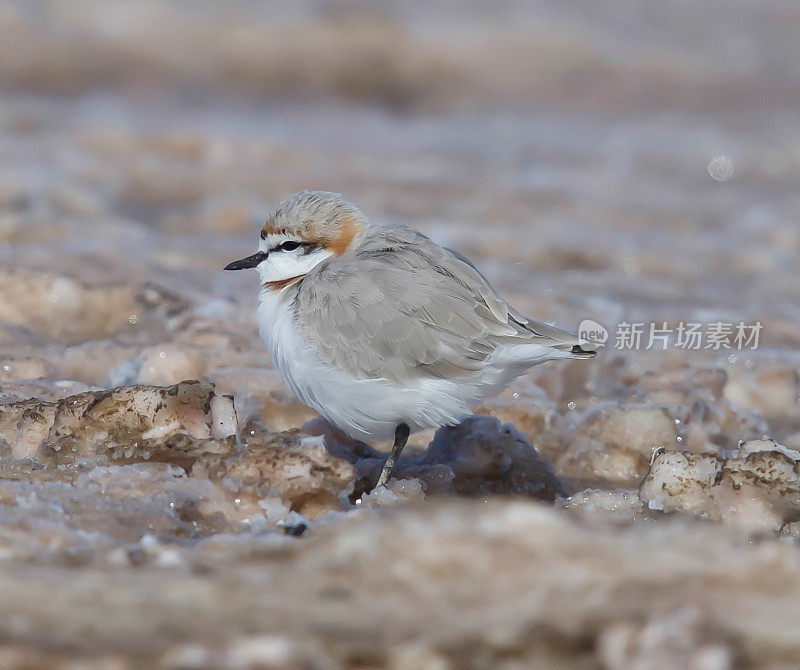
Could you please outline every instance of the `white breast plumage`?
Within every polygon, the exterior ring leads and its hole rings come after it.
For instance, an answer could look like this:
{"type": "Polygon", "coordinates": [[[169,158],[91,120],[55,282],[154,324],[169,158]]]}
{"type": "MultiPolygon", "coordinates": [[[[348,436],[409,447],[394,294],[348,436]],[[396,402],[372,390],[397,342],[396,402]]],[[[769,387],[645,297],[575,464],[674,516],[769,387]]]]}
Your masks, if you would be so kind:
{"type": "Polygon", "coordinates": [[[354,438],[365,440],[386,439],[392,436],[398,423],[406,422],[413,431],[433,426],[452,424],[469,414],[471,405],[482,394],[471,384],[464,384],[445,379],[422,379],[411,385],[400,387],[385,379],[357,379],[335,368],[322,358],[314,346],[301,331],[295,317],[292,301],[294,287],[278,291],[265,289],[261,292],[259,310],[259,331],[267,346],[275,366],[284,382],[299,399],[354,438]]]}

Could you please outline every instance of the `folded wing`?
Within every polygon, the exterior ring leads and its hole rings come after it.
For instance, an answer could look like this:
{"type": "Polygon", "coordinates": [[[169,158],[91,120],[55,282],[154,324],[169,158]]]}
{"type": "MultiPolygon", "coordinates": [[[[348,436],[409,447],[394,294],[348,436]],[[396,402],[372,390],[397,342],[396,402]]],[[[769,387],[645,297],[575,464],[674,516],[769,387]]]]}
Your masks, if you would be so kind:
{"type": "Polygon", "coordinates": [[[502,300],[481,275],[466,259],[440,247],[418,232],[404,228],[374,228],[357,249],[318,265],[300,285],[295,301],[297,313],[307,335],[321,354],[334,366],[358,378],[387,378],[399,384],[423,377],[456,377],[480,373],[489,357],[499,346],[526,344],[554,347],[554,357],[593,355],[580,350],[581,341],[568,333],[543,323],[527,320],[502,300]]]}

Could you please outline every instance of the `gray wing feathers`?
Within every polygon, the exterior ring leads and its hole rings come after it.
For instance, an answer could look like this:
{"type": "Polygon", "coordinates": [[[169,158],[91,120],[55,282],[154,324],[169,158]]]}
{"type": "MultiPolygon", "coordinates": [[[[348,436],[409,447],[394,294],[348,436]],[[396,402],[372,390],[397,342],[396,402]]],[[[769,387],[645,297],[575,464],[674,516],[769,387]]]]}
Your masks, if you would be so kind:
{"type": "Polygon", "coordinates": [[[356,250],[319,264],[300,284],[295,301],[297,316],[309,338],[331,364],[360,378],[385,378],[400,382],[420,377],[453,377],[474,374],[482,369],[488,356],[500,345],[526,342],[569,349],[580,340],[565,332],[538,322],[529,321],[514,311],[499,297],[475,268],[411,229],[399,228],[373,228],[356,250]]]}

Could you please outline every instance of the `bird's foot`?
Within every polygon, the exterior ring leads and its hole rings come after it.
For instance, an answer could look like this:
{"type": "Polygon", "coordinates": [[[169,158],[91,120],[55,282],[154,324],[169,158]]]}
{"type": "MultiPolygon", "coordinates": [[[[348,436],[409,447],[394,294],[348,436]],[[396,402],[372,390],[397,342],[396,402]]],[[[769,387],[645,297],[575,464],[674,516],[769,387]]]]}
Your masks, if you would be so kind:
{"type": "Polygon", "coordinates": [[[395,433],[395,438],[394,443],[383,467],[375,488],[386,485],[391,475],[399,456],[406,444],[411,430],[407,424],[402,423],[397,426],[395,433]]]}

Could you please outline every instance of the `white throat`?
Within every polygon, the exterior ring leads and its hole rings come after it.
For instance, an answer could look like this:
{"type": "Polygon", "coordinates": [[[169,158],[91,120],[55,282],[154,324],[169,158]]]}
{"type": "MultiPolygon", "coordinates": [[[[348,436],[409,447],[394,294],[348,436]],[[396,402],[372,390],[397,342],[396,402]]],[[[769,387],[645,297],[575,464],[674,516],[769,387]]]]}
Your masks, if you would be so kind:
{"type": "Polygon", "coordinates": [[[282,281],[305,275],[321,262],[333,255],[333,252],[323,248],[309,250],[302,248],[289,251],[270,251],[288,238],[271,234],[266,240],[260,240],[259,250],[269,253],[268,257],[257,266],[260,277],[260,281],[262,285],[272,282],[282,281]]]}

